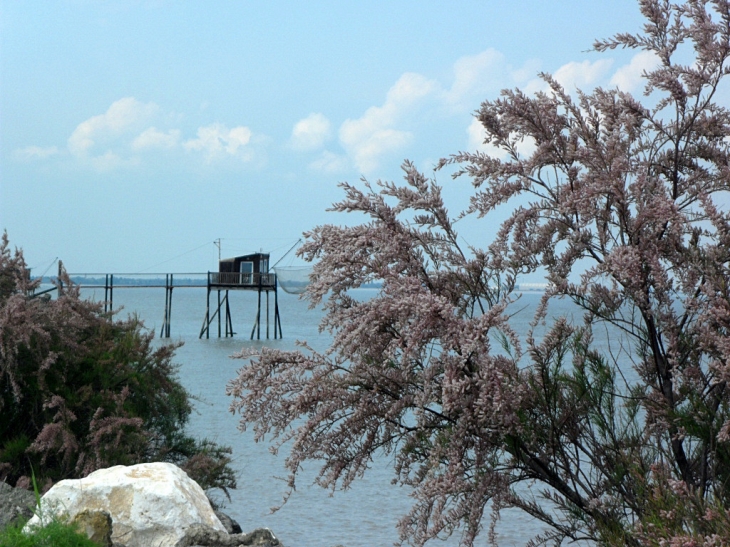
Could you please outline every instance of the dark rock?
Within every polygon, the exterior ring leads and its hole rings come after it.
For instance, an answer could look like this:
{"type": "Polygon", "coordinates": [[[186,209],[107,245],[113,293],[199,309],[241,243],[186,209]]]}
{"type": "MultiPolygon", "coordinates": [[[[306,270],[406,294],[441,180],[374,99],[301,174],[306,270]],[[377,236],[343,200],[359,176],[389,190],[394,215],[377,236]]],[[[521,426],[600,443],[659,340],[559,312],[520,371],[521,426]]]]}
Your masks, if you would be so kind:
{"type": "Polygon", "coordinates": [[[34,493],[21,488],[14,488],[4,482],[0,482],[0,530],[9,524],[13,523],[22,518],[27,519],[33,516],[36,505],[36,498],[34,493]]]}
{"type": "Polygon", "coordinates": [[[210,527],[203,525],[192,525],[186,532],[184,537],[176,543],[175,547],[283,547],[279,541],[269,529],[259,529],[247,534],[229,534],[218,531],[210,527]]]}
{"type": "Polygon", "coordinates": [[[223,525],[226,530],[229,534],[238,534],[242,533],[242,529],[238,523],[228,515],[220,511],[215,511],[216,516],[217,516],[223,525]]]}

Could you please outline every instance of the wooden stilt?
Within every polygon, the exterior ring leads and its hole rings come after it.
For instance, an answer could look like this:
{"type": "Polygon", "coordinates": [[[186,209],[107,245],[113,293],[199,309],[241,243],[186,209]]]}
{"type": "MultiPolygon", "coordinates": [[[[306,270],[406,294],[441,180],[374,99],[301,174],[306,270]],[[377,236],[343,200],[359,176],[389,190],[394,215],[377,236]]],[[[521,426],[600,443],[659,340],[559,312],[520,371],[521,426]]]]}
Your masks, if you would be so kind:
{"type": "Polygon", "coordinates": [[[104,313],[110,313],[113,309],[113,274],[107,274],[105,278],[105,285],[104,308],[104,313]]]}
{"type": "Polygon", "coordinates": [[[171,322],[171,316],[172,294],[174,282],[173,279],[173,274],[166,274],[165,295],[165,309],[162,327],[161,328],[160,337],[170,338],[171,322]]]}
{"type": "Polygon", "coordinates": [[[256,319],[257,327],[257,340],[260,340],[260,333],[261,305],[261,291],[259,288],[258,295],[258,302],[257,321],[256,319]]]}
{"type": "Polygon", "coordinates": [[[221,317],[220,310],[222,302],[221,301],[221,293],[220,288],[217,292],[218,300],[218,306],[217,310],[218,316],[218,336],[220,339],[221,335],[221,317]]]}
{"type": "Polygon", "coordinates": [[[109,280],[109,274],[106,274],[105,277],[104,299],[104,312],[107,313],[108,311],[108,302],[109,280]]]}
{"type": "Polygon", "coordinates": [[[279,314],[278,305],[278,281],[275,277],[274,284],[274,338],[277,339],[277,327],[278,331],[279,337],[281,337],[281,330],[279,314]]]}
{"type": "Polygon", "coordinates": [[[226,319],[225,317],[226,326],[225,333],[226,337],[233,337],[234,333],[233,331],[231,315],[229,303],[229,293],[230,292],[226,291],[225,299],[226,309],[226,319]]]}
{"type": "Polygon", "coordinates": [[[206,313],[200,333],[198,338],[202,338],[204,333],[205,333],[207,340],[209,337],[210,313],[210,295],[211,289],[209,283],[207,289],[207,294],[206,313]]]}
{"type": "Polygon", "coordinates": [[[217,316],[218,324],[218,336],[234,336],[230,307],[229,290],[257,290],[257,307],[256,316],[250,334],[250,339],[261,340],[262,306],[262,292],[266,290],[266,339],[270,339],[271,329],[270,291],[274,290],[274,339],[283,337],[278,303],[278,283],[275,273],[250,273],[233,271],[235,272],[208,272],[208,297],[206,307],[206,314],[200,334],[201,339],[204,333],[209,338],[209,328],[217,316]],[[210,290],[216,290],[218,294],[218,303],[216,311],[211,316],[210,307],[210,290]],[[221,322],[225,322],[225,330],[222,326],[221,322]],[[221,295],[221,291],[225,291],[225,296],[221,295]]]}

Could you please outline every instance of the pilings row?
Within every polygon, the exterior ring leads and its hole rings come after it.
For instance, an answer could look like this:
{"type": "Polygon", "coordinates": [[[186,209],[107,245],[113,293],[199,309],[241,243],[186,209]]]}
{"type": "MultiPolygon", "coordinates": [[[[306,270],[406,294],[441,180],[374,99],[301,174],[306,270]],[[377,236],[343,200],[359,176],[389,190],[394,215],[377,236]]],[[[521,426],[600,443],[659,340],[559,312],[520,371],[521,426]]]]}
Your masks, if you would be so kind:
{"type": "MultiPolygon", "coordinates": [[[[262,292],[266,293],[266,339],[270,338],[270,292],[274,292],[274,316],[273,321],[274,339],[283,338],[278,301],[278,281],[275,276],[273,289],[261,285],[249,287],[235,287],[223,288],[211,284],[209,273],[207,287],[206,314],[200,331],[199,338],[210,338],[210,326],[217,318],[218,328],[218,337],[233,337],[234,335],[229,299],[229,290],[257,290],[258,296],[256,317],[251,332],[250,339],[261,339],[261,324],[262,292]],[[211,317],[210,296],[214,289],[217,293],[217,306],[211,317]]],[[[172,299],[174,286],[174,274],[165,274],[165,303],[163,319],[160,331],[160,338],[169,338],[171,334],[171,323],[172,299]]],[[[104,285],[104,314],[113,312],[114,280],[114,274],[106,274],[104,285]]],[[[129,288],[149,288],[149,286],[134,286],[129,288]]]]}

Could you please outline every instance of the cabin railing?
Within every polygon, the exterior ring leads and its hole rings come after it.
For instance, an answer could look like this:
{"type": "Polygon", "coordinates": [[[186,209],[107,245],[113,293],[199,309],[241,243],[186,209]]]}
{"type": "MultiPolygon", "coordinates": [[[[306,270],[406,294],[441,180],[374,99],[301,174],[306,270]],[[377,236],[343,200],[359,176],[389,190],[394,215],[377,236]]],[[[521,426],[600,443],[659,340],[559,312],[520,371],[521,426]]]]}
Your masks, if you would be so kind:
{"type": "Polygon", "coordinates": [[[276,273],[253,273],[231,272],[208,272],[208,285],[215,285],[247,286],[248,287],[269,286],[273,287],[275,285],[276,273]]]}

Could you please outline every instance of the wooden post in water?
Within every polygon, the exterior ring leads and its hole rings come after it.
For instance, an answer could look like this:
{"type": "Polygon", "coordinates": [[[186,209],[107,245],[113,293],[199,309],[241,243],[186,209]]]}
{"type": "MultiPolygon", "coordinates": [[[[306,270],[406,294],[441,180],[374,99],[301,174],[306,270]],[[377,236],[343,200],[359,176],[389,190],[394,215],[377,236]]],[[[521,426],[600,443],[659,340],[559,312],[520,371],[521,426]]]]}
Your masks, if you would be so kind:
{"type": "Polygon", "coordinates": [[[114,274],[107,274],[105,277],[105,288],[104,305],[104,309],[105,313],[109,312],[110,313],[113,309],[113,280],[114,274]]]}
{"type": "Polygon", "coordinates": [[[199,337],[209,337],[210,324],[218,317],[218,337],[223,334],[222,320],[225,321],[225,337],[234,336],[230,309],[229,290],[257,291],[257,310],[255,319],[249,339],[261,339],[261,320],[262,292],[266,290],[266,338],[270,338],[270,290],[274,291],[274,339],[282,337],[282,333],[278,303],[278,282],[276,274],[269,272],[268,263],[269,255],[261,252],[219,261],[219,272],[208,272],[207,288],[208,292],[206,308],[206,315],[202,325],[199,337]],[[218,301],[217,310],[211,316],[210,307],[210,292],[214,288],[218,293],[218,301]],[[225,291],[225,296],[221,298],[221,291],[225,291]],[[221,318],[225,313],[225,319],[221,318]]]}
{"type": "Polygon", "coordinates": [[[200,333],[198,338],[202,338],[203,334],[205,333],[207,339],[209,339],[210,312],[210,294],[211,290],[210,283],[210,272],[208,273],[207,294],[206,313],[200,333]]]}
{"type": "Polygon", "coordinates": [[[225,334],[227,338],[228,336],[233,337],[234,334],[232,325],[232,321],[229,302],[229,293],[226,289],[225,299],[226,309],[226,316],[225,320],[226,326],[225,334]]]}
{"type": "Polygon", "coordinates": [[[221,317],[220,310],[222,302],[221,301],[221,291],[219,290],[217,291],[218,305],[217,311],[218,317],[218,336],[220,339],[221,335],[221,317]]]}
{"type": "Polygon", "coordinates": [[[279,333],[279,337],[283,339],[283,335],[281,329],[280,318],[278,306],[278,276],[275,275],[274,286],[275,286],[274,290],[275,302],[275,315],[274,319],[275,335],[276,340],[276,329],[278,324],[279,333]]]}
{"type": "Polygon", "coordinates": [[[218,277],[215,282],[211,281],[212,272],[208,272],[206,310],[206,314],[200,331],[199,338],[202,338],[204,334],[209,339],[210,324],[215,320],[217,315],[218,323],[218,338],[223,332],[223,328],[221,322],[225,321],[225,337],[234,336],[229,299],[229,292],[226,287],[225,292],[222,298],[220,293],[224,290],[218,277]],[[216,288],[218,301],[218,307],[211,317],[210,310],[210,294],[214,287],[216,288]],[[225,304],[225,312],[222,311],[225,304]]]}
{"type": "Polygon", "coordinates": [[[160,337],[170,338],[171,318],[172,293],[174,284],[173,279],[173,274],[166,274],[165,293],[165,308],[163,322],[160,334],[160,337]]]}
{"type": "Polygon", "coordinates": [[[61,260],[59,260],[58,263],[58,271],[57,280],[59,289],[58,294],[60,295],[63,291],[62,275],[63,271],[63,265],[61,260]]]}

